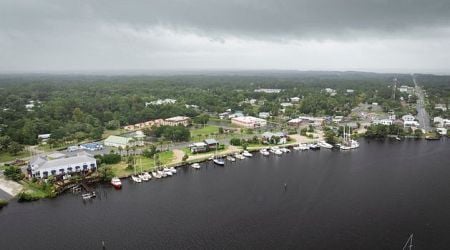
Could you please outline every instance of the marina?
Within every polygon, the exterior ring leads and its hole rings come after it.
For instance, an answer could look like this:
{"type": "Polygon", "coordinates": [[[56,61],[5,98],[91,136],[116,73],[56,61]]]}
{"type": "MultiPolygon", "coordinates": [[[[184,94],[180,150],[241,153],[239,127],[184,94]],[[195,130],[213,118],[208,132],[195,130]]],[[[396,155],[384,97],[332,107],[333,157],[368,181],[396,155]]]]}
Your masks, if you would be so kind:
{"type": "Polygon", "coordinates": [[[122,179],[123,189],[117,191],[109,184],[98,184],[95,190],[97,197],[90,202],[80,202],[79,196],[67,193],[55,199],[26,203],[12,202],[0,211],[0,228],[8,228],[0,236],[4,249],[48,248],[50,240],[53,248],[60,248],[67,244],[79,249],[100,249],[102,240],[109,249],[138,248],[160,248],[169,249],[192,248],[287,248],[322,249],[401,249],[408,236],[414,233],[414,247],[418,249],[444,249],[450,243],[446,235],[450,229],[446,219],[450,216],[450,202],[447,198],[449,192],[450,166],[448,141],[420,141],[408,140],[401,143],[394,141],[361,141],[358,149],[351,151],[323,150],[317,151],[297,151],[278,157],[273,156],[267,157],[257,153],[250,159],[238,161],[231,167],[219,167],[209,161],[202,163],[202,169],[178,168],[177,175],[162,181],[151,181],[136,186],[130,179],[122,179]],[[44,231],[38,229],[44,224],[56,224],[60,227],[49,227],[44,231]],[[84,232],[82,242],[73,231],[84,232]],[[109,227],[108,232],[96,229],[102,227],[109,227]],[[126,237],[121,237],[128,231],[134,231],[126,237]],[[27,223],[12,223],[19,219],[27,223]],[[25,238],[19,235],[32,235],[25,238]]]}

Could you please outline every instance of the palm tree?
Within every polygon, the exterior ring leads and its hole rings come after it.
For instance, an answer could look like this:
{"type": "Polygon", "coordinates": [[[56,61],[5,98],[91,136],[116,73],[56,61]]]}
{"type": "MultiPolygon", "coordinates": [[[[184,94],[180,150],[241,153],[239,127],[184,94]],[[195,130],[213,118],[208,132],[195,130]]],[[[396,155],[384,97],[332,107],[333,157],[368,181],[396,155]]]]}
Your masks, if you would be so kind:
{"type": "Polygon", "coordinates": [[[123,149],[122,146],[119,146],[118,149],[120,155],[122,156],[123,149]]]}
{"type": "Polygon", "coordinates": [[[128,156],[129,155],[130,147],[131,146],[127,145],[125,147],[126,152],[126,156],[128,156]]]}

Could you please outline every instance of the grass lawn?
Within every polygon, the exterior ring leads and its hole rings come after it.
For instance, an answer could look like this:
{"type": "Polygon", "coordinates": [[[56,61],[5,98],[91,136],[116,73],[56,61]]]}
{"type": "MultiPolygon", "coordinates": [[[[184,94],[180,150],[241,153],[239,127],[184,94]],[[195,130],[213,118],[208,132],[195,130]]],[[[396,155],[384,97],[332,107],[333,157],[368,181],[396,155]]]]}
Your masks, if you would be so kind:
{"type": "Polygon", "coordinates": [[[23,151],[18,154],[19,155],[14,156],[7,152],[0,152],[0,162],[6,162],[13,161],[13,160],[22,158],[27,157],[29,156],[29,152],[25,151],[23,151]]]}
{"type": "MultiPolygon", "coordinates": [[[[152,159],[141,156],[137,156],[136,159],[136,171],[139,172],[141,171],[141,165],[142,167],[142,171],[152,171],[155,169],[154,160],[152,159]]],[[[115,175],[119,177],[124,177],[129,175],[134,174],[134,169],[128,169],[127,166],[127,162],[123,161],[117,164],[111,165],[115,175]]],[[[162,166],[163,165],[167,164],[173,161],[175,157],[173,152],[171,151],[164,151],[166,152],[159,153],[159,158],[161,162],[162,166]]]]}
{"type": "Polygon", "coordinates": [[[212,125],[208,125],[206,126],[201,128],[193,129],[191,131],[191,136],[192,140],[196,140],[203,139],[210,137],[210,134],[218,134],[219,132],[219,127],[217,126],[212,125]],[[198,136],[201,135],[200,137],[198,136]]]}
{"type": "Polygon", "coordinates": [[[21,181],[21,184],[23,184],[23,192],[27,194],[31,199],[29,200],[33,200],[51,197],[54,195],[52,191],[52,188],[48,188],[46,189],[41,185],[37,183],[34,183],[30,181],[21,181]]]}

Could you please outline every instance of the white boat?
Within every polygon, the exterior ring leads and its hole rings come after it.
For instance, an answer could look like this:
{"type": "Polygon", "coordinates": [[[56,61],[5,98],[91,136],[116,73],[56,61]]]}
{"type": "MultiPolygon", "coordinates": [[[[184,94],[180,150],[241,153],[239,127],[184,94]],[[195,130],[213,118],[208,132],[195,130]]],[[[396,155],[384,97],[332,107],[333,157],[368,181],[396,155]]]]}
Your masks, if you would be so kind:
{"type": "Polygon", "coordinates": [[[250,152],[246,151],[245,150],[242,154],[243,156],[248,157],[252,157],[253,156],[250,152]]]}
{"type": "Polygon", "coordinates": [[[340,150],[349,150],[352,148],[350,146],[340,145],[340,150]]]}
{"type": "Polygon", "coordinates": [[[309,149],[309,148],[308,144],[302,143],[303,144],[299,144],[299,146],[300,150],[304,151],[309,149]]]}
{"type": "Polygon", "coordinates": [[[167,177],[167,173],[164,171],[158,171],[158,173],[161,177],[165,178],[163,177],[167,177]]]}
{"type": "Polygon", "coordinates": [[[231,156],[227,156],[226,159],[227,160],[233,162],[237,161],[235,160],[237,159],[231,156]]]}
{"type": "Polygon", "coordinates": [[[323,148],[332,149],[333,147],[334,146],[324,141],[320,141],[316,144],[319,144],[317,145],[323,148]]]}
{"type": "Polygon", "coordinates": [[[152,172],[153,177],[159,179],[162,177],[158,172],[154,171],[155,172],[152,172]]]}
{"type": "Polygon", "coordinates": [[[277,150],[274,150],[274,154],[277,155],[282,155],[283,153],[284,152],[279,149],[275,149],[277,150]]]}
{"type": "Polygon", "coordinates": [[[145,176],[143,174],[143,173],[137,175],[142,181],[146,181],[144,180],[145,176]]]}
{"type": "Polygon", "coordinates": [[[177,172],[177,171],[174,167],[170,167],[169,170],[174,174],[178,173],[177,172]]]}
{"type": "Polygon", "coordinates": [[[93,191],[94,192],[85,193],[81,195],[83,200],[87,200],[93,198],[97,197],[96,196],[95,192],[93,191]]]}
{"type": "Polygon", "coordinates": [[[261,149],[260,152],[263,156],[269,156],[270,155],[269,151],[266,150],[268,149],[261,149]]]}
{"type": "Polygon", "coordinates": [[[282,148],[280,149],[283,153],[287,153],[291,152],[290,149],[286,148],[282,148]]]}
{"type": "Polygon", "coordinates": [[[147,173],[149,172],[144,172],[143,175],[144,179],[142,180],[147,181],[151,180],[152,177],[151,174],[147,173]]]}
{"type": "Polygon", "coordinates": [[[121,180],[117,177],[113,177],[111,180],[111,185],[115,187],[113,188],[120,189],[121,189],[122,185],[121,180]]]}
{"type": "Polygon", "coordinates": [[[355,140],[350,140],[350,148],[353,149],[358,148],[360,146],[358,142],[355,140]]]}
{"type": "Polygon", "coordinates": [[[320,148],[320,146],[314,143],[310,143],[312,144],[308,144],[309,149],[314,150],[319,150],[320,148]]]}
{"type": "Polygon", "coordinates": [[[131,178],[133,182],[137,183],[141,183],[142,182],[141,178],[137,177],[139,176],[132,175],[131,178]]]}
{"type": "Polygon", "coordinates": [[[297,150],[301,150],[301,149],[300,145],[296,145],[298,146],[294,146],[293,149],[294,150],[299,151],[297,150]]]}
{"type": "Polygon", "coordinates": [[[195,169],[200,169],[200,167],[201,167],[199,163],[194,163],[190,166],[195,169]]]}
{"type": "Polygon", "coordinates": [[[164,168],[163,170],[166,174],[168,176],[172,176],[173,174],[168,168],[164,168]]]}
{"type": "Polygon", "coordinates": [[[281,149],[277,146],[274,146],[270,148],[269,151],[269,152],[274,153],[275,151],[281,149]]]}
{"type": "Polygon", "coordinates": [[[213,162],[217,165],[224,166],[225,165],[225,161],[223,159],[219,158],[215,158],[214,160],[213,158],[213,162]]]}

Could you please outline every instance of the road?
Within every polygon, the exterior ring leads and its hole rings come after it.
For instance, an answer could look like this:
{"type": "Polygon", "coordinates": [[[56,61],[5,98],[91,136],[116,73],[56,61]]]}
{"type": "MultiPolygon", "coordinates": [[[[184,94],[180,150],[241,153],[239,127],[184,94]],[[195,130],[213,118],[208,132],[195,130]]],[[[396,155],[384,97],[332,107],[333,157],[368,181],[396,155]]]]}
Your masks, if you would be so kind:
{"type": "Polygon", "coordinates": [[[425,100],[424,93],[420,86],[418,84],[414,75],[412,75],[412,78],[415,85],[415,91],[418,98],[417,101],[417,106],[416,106],[418,114],[417,115],[420,124],[420,128],[424,129],[427,132],[432,130],[432,128],[430,122],[430,118],[425,108],[425,100]]]}

